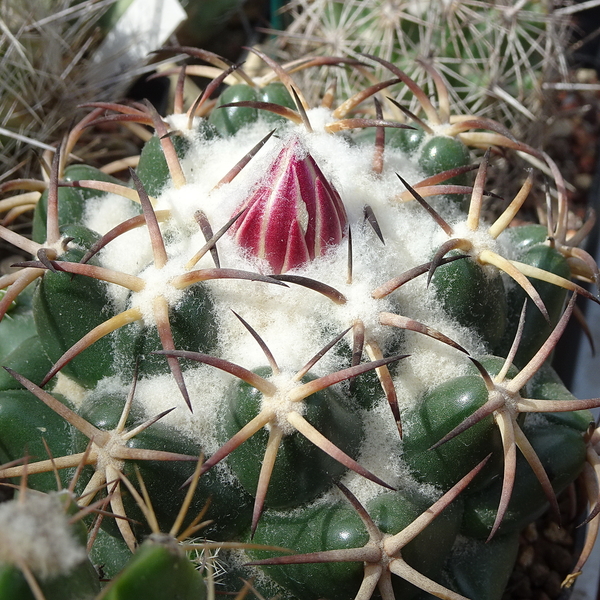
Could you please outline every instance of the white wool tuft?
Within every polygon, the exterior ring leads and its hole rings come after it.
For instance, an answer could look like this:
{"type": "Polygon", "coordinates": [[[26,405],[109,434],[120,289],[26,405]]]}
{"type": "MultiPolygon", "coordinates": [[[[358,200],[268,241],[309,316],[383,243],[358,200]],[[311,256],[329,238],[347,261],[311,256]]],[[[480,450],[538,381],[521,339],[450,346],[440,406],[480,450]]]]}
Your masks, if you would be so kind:
{"type": "Polygon", "coordinates": [[[26,497],[0,504],[0,562],[11,564],[16,566],[25,565],[38,577],[43,580],[52,578],[68,573],[86,558],[86,551],[73,536],[72,529],[64,509],[65,493],[39,494],[28,491],[26,497]]]}

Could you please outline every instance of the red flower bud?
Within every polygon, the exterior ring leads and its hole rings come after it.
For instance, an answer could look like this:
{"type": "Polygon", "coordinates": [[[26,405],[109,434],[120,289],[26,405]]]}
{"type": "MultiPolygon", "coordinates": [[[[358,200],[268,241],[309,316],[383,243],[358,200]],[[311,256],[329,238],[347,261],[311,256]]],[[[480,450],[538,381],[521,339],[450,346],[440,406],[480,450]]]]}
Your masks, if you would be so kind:
{"type": "Polygon", "coordinates": [[[281,273],[302,265],[324,254],[329,246],[341,243],[347,223],[346,213],[341,198],[298,138],[293,138],[280,152],[265,178],[236,212],[247,209],[232,228],[237,242],[253,255],[266,260],[274,273],[281,273]]]}

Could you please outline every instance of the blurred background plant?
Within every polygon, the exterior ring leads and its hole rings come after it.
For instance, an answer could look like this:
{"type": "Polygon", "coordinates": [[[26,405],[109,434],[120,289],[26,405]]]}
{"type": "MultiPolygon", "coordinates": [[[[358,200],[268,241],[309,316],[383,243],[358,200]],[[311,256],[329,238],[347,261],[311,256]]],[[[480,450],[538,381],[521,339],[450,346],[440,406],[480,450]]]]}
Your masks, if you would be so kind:
{"type": "MultiPolygon", "coordinates": [[[[579,188],[585,194],[591,182],[590,171],[594,169],[595,140],[581,139],[582,131],[574,131],[581,119],[594,121],[594,136],[596,123],[588,98],[577,95],[581,92],[594,94],[599,90],[595,72],[578,68],[586,57],[590,42],[596,35],[598,20],[588,19],[589,9],[600,3],[545,0],[292,0],[280,9],[279,23],[287,25],[278,31],[272,28],[268,48],[282,60],[291,60],[307,54],[350,56],[364,61],[364,54],[371,54],[396,64],[421,86],[433,93],[436,85],[422,63],[434,65],[450,91],[452,114],[474,114],[494,119],[504,124],[517,138],[557,154],[555,158],[563,166],[573,194],[579,188]],[[584,169],[573,160],[572,149],[566,149],[565,138],[572,134],[579,137],[587,163],[584,169]]],[[[334,82],[342,96],[365,85],[367,81],[390,77],[381,64],[374,68],[345,70],[336,67],[320,70],[320,79],[304,73],[303,89],[311,89],[316,98],[334,82]]],[[[402,86],[395,99],[411,110],[417,110],[417,102],[406,86],[402,86]]],[[[505,179],[514,180],[514,170],[506,166],[505,179]]]]}
{"type": "MultiPolygon", "coordinates": [[[[1,0],[0,5],[0,182],[16,175],[26,176],[39,167],[37,160],[32,161],[31,146],[43,150],[56,143],[74,122],[76,108],[84,102],[119,99],[132,94],[132,85],[142,76],[156,70],[156,60],[148,53],[166,43],[178,43],[201,46],[231,23],[233,14],[239,20],[243,0],[150,0],[146,1],[120,0],[1,0]]],[[[110,152],[112,146],[123,144],[119,151],[125,152],[129,143],[126,136],[110,135],[99,139],[89,153],[110,152]]],[[[237,42],[237,48],[249,42],[253,26],[245,19],[241,24],[242,36],[223,36],[237,42]]],[[[143,92],[158,98],[165,89],[158,80],[143,92]]]]}
{"type": "MultiPolygon", "coordinates": [[[[568,79],[566,50],[570,31],[570,21],[555,6],[556,2],[540,0],[497,0],[489,3],[476,0],[449,1],[408,0],[293,0],[284,8],[291,23],[277,38],[276,45],[284,58],[293,58],[306,54],[343,55],[361,59],[363,54],[373,54],[397,65],[421,85],[431,83],[430,76],[414,61],[418,59],[430,62],[438,69],[447,83],[453,104],[460,113],[472,113],[500,120],[512,128],[528,130],[528,124],[537,122],[543,109],[543,83],[568,79]]],[[[343,73],[332,68],[321,80],[309,79],[310,88],[317,96],[336,78],[342,96],[364,85],[367,75],[364,71],[353,70],[343,73]]],[[[373,74],[379,78],[385,75],[383,67],[377,67],[373,74]]],[[[416,107],[414,99],[404,92],[412,108],[416,107]]]]}

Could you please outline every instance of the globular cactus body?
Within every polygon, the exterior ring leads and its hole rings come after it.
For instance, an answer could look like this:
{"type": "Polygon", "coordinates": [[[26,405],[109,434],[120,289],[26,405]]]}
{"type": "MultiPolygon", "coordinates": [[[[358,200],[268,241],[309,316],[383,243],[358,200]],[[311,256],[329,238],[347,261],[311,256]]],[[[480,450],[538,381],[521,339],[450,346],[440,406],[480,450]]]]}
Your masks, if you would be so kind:
{"type": "MultiPolygon", "coordinates": [[[[204,533],[226,546],[229,541],[291,548],[293,555],[265,548],[233,552],[223,584],[236,591],[241,573],[266,594],[302,600],[368,598],[378,586],[382,597],[499,598],[515,556],[518,531],[557,501],[554,497],[578,477],[588,456],[588,408],[600,405],[600,400],[578,401],[569,396],[546,363],[574,307],[564,309],[566,290],[591,295],[569,279],[574,274],[592,281],[598,272],[584,256],[573,273],[563,253],[568,244],[559,224],[554,245],[540,229],[506,228],[531,187],[531,177],[497,222],[485,224],[480,216],[489,156],[482,158],[474,182],[468,186],[471,154],[459,136],[470,128],[492,128],[492,142],[546,158],[504,135],[502,127],[472,118],[454,126],[420,94],[430,125],[422,121],[418,138],[376,109],[375,119],[351,116],[352,109],[385,86],[376,86],[338,106],[307,107],[284,69],[269,62],[282,83],[231,86],[208,119],[178,112],[164,121],[148,106],[99,106],[156,128],[127,184],[85,166],[61,167],[69,147],[57,154],[50,180],[35,214],[34,242],[13,241],[37,257],[6,279],[5,321],[24,304],[36,331],[6,357],[0,397],[0,457],[15,462],[28,452],[36,456],[26,465],[5,465],[0,477],[27,477],[42,490],[52,469],[81,469],[73,486],[85,506],[98,494],[119,518],[104,516],[101,533],[92,527],[91,554],[98,563],[116,546],[123,561],[150,529],[155,536],[141,545],[128,566],[110,565],[113,582],[102,597],[128,599],[164,585],[183,598],[199,598],[201,584],[181,553],[168,544],[210,498],[204,533]],[[476,551],[484,563],[474,575],[462,558],[476,551]],[[44,460],[38,418],[53,421],[42,432],[53,459],[44,460]],[[490,561],[495,575],[488,584],[479,579],[490,561]],[[24,409],[14,433],[8,431],[17,407],[24,409]],[[157,533],[174,523],[167,543],[157,533]],[[502,569],[490,548],[507,557],[502,569]],[[374,137],[352,130],[374,126],[374,137]],[[201,454],[205,460],[195,475],[193,465],[201,454]],[[135,492],[136,470],[143,490],[135,492]],[[527,277],[543,281],[536,288],[527,277]]],[[[548,158],[560,197],[561,218],[565,217],[563,183],[548,158]]],[[[415,84],[391,65],[385,65],[404,83],[415,84]]],[[[482,143],[475,132],[467,141],[482,143]]]]}

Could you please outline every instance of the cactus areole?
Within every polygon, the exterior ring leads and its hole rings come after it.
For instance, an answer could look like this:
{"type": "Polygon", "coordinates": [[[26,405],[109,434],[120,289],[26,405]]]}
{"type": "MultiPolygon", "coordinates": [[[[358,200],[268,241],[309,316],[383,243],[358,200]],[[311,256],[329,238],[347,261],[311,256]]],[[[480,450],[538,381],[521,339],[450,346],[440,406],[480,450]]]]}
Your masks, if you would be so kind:
{"type": "MultiPolygon", "coordinates": [[[[19,496],[68,488],[88,525],[87,552],[104,577],[102,597],[135,600],[140,589],[156,598],[203,598],[204,588],[299,600],[439,597],[499,600],[516,557],[519,531],[547,509],[558,510],[556,497],[582,473],[592,479],[599,460],[589,409],[600,405],[600,399],[573,399],[549,366],[549,359],[580,295],[596,299],[573,280],[597,281],[598,268],[576,244],[583,233],[567,237],[565,184],[548,156],[511,138],[501,125],[469,115],[453,119],[396,67],[377,59],[393,76],[336,106],[330,93],[319,108],[309,107],[284,67],[263,56],[272,73],[255,82],[241,69],[228,68],[185,113],[181,85],[177,88],[174,113],[163,120],[149,104],[97,104],[54,155],[48,181],[15,183],[3,190],[37,200],[33,241],[3,227],[0,235],[32,257],[0,281],[7,293],[0,301],[0,355],[5,369],[0,376],[0,478],[17,484],[19,496]],[[521,190],[493,223],[481,217],[491,153],[476,151],[489,145],[516,150],[549,167],[559,199],[554,229],[509,227],[533,187],[534,175],[525,173],[521,190]],[[157,132],[145,145],[135,168],[121,174],[68,165],[83,127],[105,120],[148,124],[157,132]],[[400,121],[397,105],[370,98],[407,84],[424,109],[415,126],[400,121]],[[208,98],[227,76],[239,79],[207,114],[208,98]],[[420,132],[409,152],[396,141],[415,128],[420,132]],[[477,556],[475,569],[464,567],[468,553],[477,556]]],[[[54,598],[59,580],[45,581],[25,559],[12,561],[0,554],[0,600],[5,600],[15,577],[37,598],[54,598]]],[[[203,51],[179,48],[222,68],[223,61],[203,51]]],[[[25,531],[22,544],[34,544],[36,531],[25,531]]]]}

